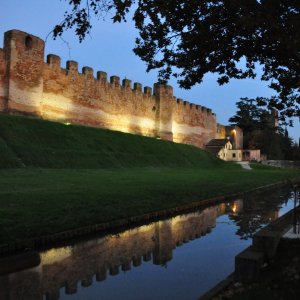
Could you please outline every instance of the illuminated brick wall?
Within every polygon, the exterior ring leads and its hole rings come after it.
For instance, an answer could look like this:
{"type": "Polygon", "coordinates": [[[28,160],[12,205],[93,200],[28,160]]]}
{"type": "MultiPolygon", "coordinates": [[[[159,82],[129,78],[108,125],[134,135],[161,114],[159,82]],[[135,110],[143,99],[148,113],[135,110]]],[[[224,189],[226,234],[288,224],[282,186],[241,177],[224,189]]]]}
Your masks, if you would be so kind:
{"type": "Polygon", "coordinates": [[[111,76],[108,81],[106,72],[100,71],[96,73],[89,67],[83,67],[81,74],[78,70],[78,63],[74,61],[67,61],[66,68],[61,68],[61,57],[51,54],[47,56],[46,62],[44,62],[44,41],[39,38],[18,30],[13,30],[5,33],[3,49],[0,49],[0,111],[12,114],[20,114],[36,116],[48,120],[73,123],[104,128],[148,136],[157,137],[176,142],[190,144],[201,147],[216,136],[216,117],[210,109],[184,101],[173,96],[173,90],[170,86],[155,84],[153,90],[149,87],[144,87],[139,83],[132,84],[131,80],[125,79],[121,81],[118,76],[111,76]]]}

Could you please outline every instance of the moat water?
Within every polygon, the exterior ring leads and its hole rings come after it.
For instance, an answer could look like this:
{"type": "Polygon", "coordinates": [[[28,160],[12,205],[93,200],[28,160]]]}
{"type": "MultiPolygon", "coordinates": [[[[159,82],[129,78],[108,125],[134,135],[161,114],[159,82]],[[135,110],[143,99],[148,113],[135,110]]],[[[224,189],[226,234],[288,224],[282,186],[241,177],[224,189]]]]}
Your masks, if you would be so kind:
{"type": "Polygon", "coordinates": [[[252,243],[251,237],[261,227],[293,208],[293,200],[292,191],[285,189],[267,193],[259,196],[252,196],[242,199],[230,199],[223,203],[171,218],[155,222],[128,230],[83,241],[67,246],[50,249],[40,252],[41,262],[39,266],[29,269],[5,275],[0,277],[0,300],[25,299],[31,300],[42,299],[52,300],[57,299],[81,299],[85,300],[100,299],[196,299],[234,271],[234,257],[252,243]]]}

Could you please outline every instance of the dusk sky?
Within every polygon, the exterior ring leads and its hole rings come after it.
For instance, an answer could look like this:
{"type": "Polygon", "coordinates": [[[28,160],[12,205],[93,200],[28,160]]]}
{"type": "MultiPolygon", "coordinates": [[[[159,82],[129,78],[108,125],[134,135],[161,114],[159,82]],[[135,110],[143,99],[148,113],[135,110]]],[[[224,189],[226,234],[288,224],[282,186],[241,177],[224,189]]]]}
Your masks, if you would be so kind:
{"type": "MultiPolygon", "coordinates": [[[[104,20],[94,21],[91,33],[81,45],[73,31],[69,31],[64,34],[62,39],[53,40],[51,35],[47,38],[45,51],[45,55],[52,53],[61,57],[63,68],[67,60],[76,60],[79,64],[79,71],[84,65],[94,68],[94,75],[98,71],[106,71],[109,77],[113,75],[119,76],[121,80],[125,78],[130,79],[134,82],[139,82],[146,86],[152,86],[157,80],[157,72],[146,73],[146,64],[133,54],[134,41],[138,34],[132,22],[113,24],[109,16],[104,20]]],[[[262,82],[258,79],[254,80],[232,80],[228,85],[220,86],[216,83],[217,76],[208,73],[202,84],[194,86],[191,90],[180,89],[175,79],[168,82],[174,88],[174,96],[212,109],[217,114],[217,122],[226,125],[229,118],[235,114],[236,110],[235,103],[242,97],[254,98],[258,96],[269,96],[273,94],[273,90],[269,89],[266,82],[262,82]]],[[[60,23],[67,6],[68,1],[60,0],[14,0],[6,1],[2,0],[0,14],[0,32],[2,40],[4,32],[13,29],[18,29],[45,39],[56,24],[60,23]]],[[[298,142],[300,135],[300,126],[299,119],[294,119],[294,128],[288,128],[290,136],[298,142]]],[[[2,41],[0,47],[4,47],[2,41]]]]}

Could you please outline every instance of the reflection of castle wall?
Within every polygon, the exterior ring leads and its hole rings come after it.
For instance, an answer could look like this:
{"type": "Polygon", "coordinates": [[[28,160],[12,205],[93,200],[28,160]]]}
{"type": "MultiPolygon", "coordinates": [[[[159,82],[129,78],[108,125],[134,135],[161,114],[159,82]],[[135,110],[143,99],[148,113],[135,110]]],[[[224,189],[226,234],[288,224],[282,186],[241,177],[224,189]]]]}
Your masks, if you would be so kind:
{"type": "Polygon", "coordinates": [[[277,218],[279,210],[275,208],[284,200],[279,197],[271,197],[274,204],[270,205],[270,200],[265,202],[257,201],[256,197],[245,200],[239,200],[207,208],[202,211],[179,216],[129,230],[122,233],[78,243],[72,247],[64,247],[41,252],[41,264],[37,267],[0,277],[0,299],[25,299],[31,300],[42,299],[45,294],[47,300],[58,299],[60,289],[64,287],[66,294],[76,293],[79,281],[84,288],[92,284],[93,280],[102,281],[109,275],[115,275],[122,271],[127,271],[142,264],[142,260],[146,262],[152,259],[153,264],[164,265],[172,259],[172,252],[174,248],[209,232],[215,226],[217,217],[225,213],[232,217],[238,225],[242,234],[249,232],[247,222],[253,218],[257,219],[257,214],[261,215],[259,222],[277,218]]]}
{"type": "Polygon", "coordinates": [[[175,247],[206,234],[215,224],[217,216],[224,211],[224,207],[220,206],[216,206],[205,209],[201,212],[178,216],[168,220],[160,221],[124,232],[119,234],[92,240],[77,244],[73,247],[66,247],[57,249],[53,249],[41,253],[41,263],[38,267],[9,275],[0,278],[0,287],[6,287],[0,291],[0,299],[31,299],[29,300],[42,299],[43,295],[47,294],[47,299],[58,299],[59,295],[59,288],[65,287],[66,294],[71,294],[76,292],[79,280],[82,286],[88,286],[92,284],[93,276],[96,275],[96,281],[101,281],[105,279],[108,273],[111,275],[115,275],[121,271],[127,271],[134,267],[141,265],[142,261],[148,261],[152,259],[154,264],[163,265],[172,259],[172,251],[175,247]]]}

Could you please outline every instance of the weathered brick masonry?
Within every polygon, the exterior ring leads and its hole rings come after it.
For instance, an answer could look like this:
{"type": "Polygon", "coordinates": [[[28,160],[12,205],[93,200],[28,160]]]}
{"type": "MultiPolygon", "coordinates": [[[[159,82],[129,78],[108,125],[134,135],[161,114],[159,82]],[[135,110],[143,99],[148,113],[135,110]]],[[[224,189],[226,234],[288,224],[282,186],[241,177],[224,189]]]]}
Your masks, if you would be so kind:
{"type": "Polygon", "coordinates": [[[82,73],[78,73],[78,63],[74,61],[67,61],[65,70],[60,64],[60,57],[50,54],[44,63],[44,41],[39,38],[24,32],[16,30],[12,30],[5,33],[3,49],[0,49],[0,111],[11,114],[15,113],[35,116],[49,120],[75,123],[104,128],[148,136],[156,137],[177,142],[195,145],[202,148],[210,140],[215,138],[217,130],[216,117],[210,109],[184,101],[173,96],[173,90],[170,86],[155,84],[153,89],[145,86],[142,91],[142,85],[134,82],[133,89],[131,80],[124,79],[121,84],[119,76],[111,76],[108,83],[106,72],[98,71],[95,79],[93,69],[89,67],[82,67],[82,73]]]}

